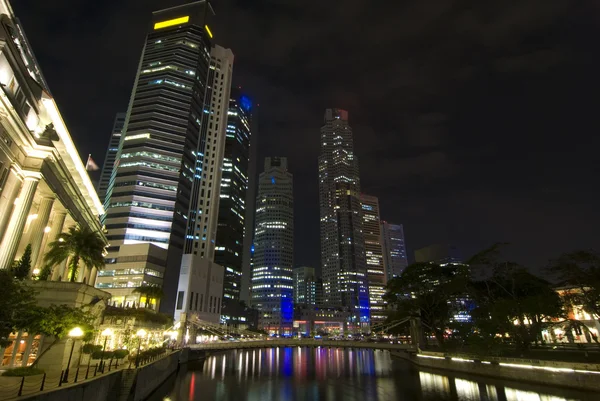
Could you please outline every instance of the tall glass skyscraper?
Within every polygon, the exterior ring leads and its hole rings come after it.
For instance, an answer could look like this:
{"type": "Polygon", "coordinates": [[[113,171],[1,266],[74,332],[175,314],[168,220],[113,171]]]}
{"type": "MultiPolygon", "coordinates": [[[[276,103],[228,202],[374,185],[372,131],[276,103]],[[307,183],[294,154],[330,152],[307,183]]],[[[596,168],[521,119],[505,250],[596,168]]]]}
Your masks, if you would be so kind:
{"type": "Polygon", "coordinates": [[[365,250],[369,293],[371,317],[371,322],[376,323],[382,322],[387,318],[384,312],[385,306],[383,299],[385,292],[385,286],[387,282],[384,268],[383,247],[380,226],[380,215],[378,198],[370,195],[362,194],[360,196],[362,212],[363,232],[365,244],[365,250]]]}
{"type": "MultiPolygon", "coordinates": [[[[215,97],[206,99],[208,77],[211,64],[211,33],[207,18],[213,13],[209,1],[197,1],[188,4],[154,12],[135,80],[126,120],[107,194],[107,214],[105,223],[110,244],[107,266],[99,278],[97,286],[111,291],[115,303],[135,302],[138,297],[132,293],[134,288],[147,283],[163,286],[165,295],[160,307],[166,312],[173,313],[179,272],[189,218],[188,213],[196,198],[192,190],[196,180],[205,177],[199,173],[199,153],[206,141],[207,126],[215,123],[208,118],[209,108],[215,97]],[[138,248],[122,249],[129,246],[138,248]]],[[[228,103],[228,90],[218,97],[228,103]]]]}
{"type": "Polygon", "coordinates": [[[381,225],[381,235],[383,239],[383,245],[384,263],[387,280],[400,276],[403,271],[408,265],[403,227],[403,225],[392,224],[382,220],[381,225]]]}
{"type": "Polygon", "coordinates": [[[370,323],[369,297],[367,283],[367,274],[361,216],[360,185],[358,161],[354,154],[352,130],[348,122],[348,112],[340,109],[327,109],[325,113],[325,124],[321,129],[321,152],[319,159],[320,232],[321,238],[321,263],[323,279],[323,302],[328,305],[348,308],[352,317],[347,327],[353,331],[367,330],[370,323]]]}
{"type": "Polygon", "coordinates": [[[122,135],[127,113],[123,112],[117,114],[114,121],[112,131],[101,172],[100,180],[98,186],[98,195],[102,203],[105,203],[106,194],[114,167],[121,137],[122,135]]]}
{"type": "Polygon", "coordinates": [[[223,295],[223,304],[225,309],[230,301],[240,301],[240,295],[243,260],[246,206],[246,194],[249,184],[248,168],[250,147],[252,116],[252,100],[237,88],[231,88],[227,121],[225,149],[222,173],[217,234],[216,235],[215,262],[224,267],[225,273],[223,295]]]}
{"type": "Polygon", "coordinates": [[[260,174],[256,209],[251,303],[259,312],[259,327],[272,334],[288,335],[292,333],[293,317],[293,281],[292,277],[293,255],[293,176],[287,169],[287,159],[283,157],[266,157],[264,172],[260,174]]]}

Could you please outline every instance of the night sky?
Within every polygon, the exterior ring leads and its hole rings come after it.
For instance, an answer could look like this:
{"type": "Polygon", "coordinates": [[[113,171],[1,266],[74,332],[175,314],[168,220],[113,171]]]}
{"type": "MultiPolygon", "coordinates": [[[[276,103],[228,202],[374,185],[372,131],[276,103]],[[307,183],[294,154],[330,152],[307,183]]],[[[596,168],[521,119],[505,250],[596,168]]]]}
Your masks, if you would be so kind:
{"type": "MultiPolygon", "coordinates": [[[[600,62],[600,4],[596,1],[523,0],[513,1],[449,0],[445,1],[267,0],[214,0],[217,16],[211,27],[217,44],[231,48],[236,56],[233,84],[246,90],[260,105],[260,156],[287,156],[295,181],[296,265],[319,266],[319,233],[317,159],[319,151],[319,132],[327,106],[348,109],[360,166],[362,191],[380,198],[382,219],[404,225],[410,259],[414,249],[438,242],[456,243],[465,257],[495,242],[511,242],[511,258],[537,269],[562,252],[582,248],[600,248],[599,156],[600,62]]],[[[181,4],[183,0],[51,0],[13,0],[13,4],[82,157],[89,153],[102,164],[115,112],[126,110],[151,11],[181,4]]]]}

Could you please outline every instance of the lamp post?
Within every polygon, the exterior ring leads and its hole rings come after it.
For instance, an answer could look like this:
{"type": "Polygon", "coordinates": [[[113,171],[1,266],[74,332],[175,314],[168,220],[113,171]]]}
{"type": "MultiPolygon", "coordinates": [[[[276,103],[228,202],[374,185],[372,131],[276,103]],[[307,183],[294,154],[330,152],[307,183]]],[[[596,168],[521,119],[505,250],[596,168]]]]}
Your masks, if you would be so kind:
{"type": "Polygon", "coordinates": [[[63,382],[67,384],[68,380],[69,370],[75,343],[78,338],[82,337],[84,333],[82,329],[78,327],[76,327],[69,331],[68,336],[72,341],[72,346],[71,348],[67,366],[65,371],[64,374],[63,382]]]}
{"type": "Polygon", "coordinates": [[[135,363],[135,368],[138,368],[139,364],[139,353],[140,355],[141,344],[142,338],[146,336],[146,331],[143,329],[141,329],[137,331],[136,335],[139,339],[138,346],[135,363]]]}
{"type": "Polygon", "coordinates": [[[104,372],[103,359],[106,348],[107,341],[109,336],[111,336],[113,332],[108,328],[104,330],[103,330],[101,334],[101,335],[105,337],[103,346],[101,354],[100,366],[100,370],[102,373],[104,372]]]}

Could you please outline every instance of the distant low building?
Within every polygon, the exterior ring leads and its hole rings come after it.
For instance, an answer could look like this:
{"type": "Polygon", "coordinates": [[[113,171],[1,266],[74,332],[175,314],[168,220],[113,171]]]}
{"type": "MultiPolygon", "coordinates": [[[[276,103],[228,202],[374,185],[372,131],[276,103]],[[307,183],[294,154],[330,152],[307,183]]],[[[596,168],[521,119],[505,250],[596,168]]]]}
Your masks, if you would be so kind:
{"type": "Polygon", "coordinates": [[[448,244],[435,244],[415,250],[415,261],[418,263],[436,263],[441,265],[463,263],[463,260],[456,246],[448,244]]]}
{"type": "Polygon", "coordinates": [[[305,336],[312,336],[321,334],[336,335],[344,335],[349,329],[348,325],[351,321],[352,315],[348,308],[338,307],[316,307],[308,305],[309,306],[299,306],[295,308],[294,315],[294,333],[305,336]]]}

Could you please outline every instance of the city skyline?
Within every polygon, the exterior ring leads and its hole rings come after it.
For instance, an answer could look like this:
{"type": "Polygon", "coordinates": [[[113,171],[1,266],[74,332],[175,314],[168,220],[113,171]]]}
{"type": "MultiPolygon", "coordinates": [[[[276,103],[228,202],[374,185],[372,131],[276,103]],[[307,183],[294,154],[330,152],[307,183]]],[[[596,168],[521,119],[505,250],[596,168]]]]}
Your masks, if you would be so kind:
{"type": "MultiPolygon", "coordinates": [[[[331,28],[325,21],[340,7],[336,2],[322,6],[322,19],[312,21],[297,2],[262,10],[252,4],[242,7],[227,0],[216,5],[218,25],[213,32],[220,43],[240,52],[234,82],[251,92],[266,118],[262,127],[261,158],[269,154],[286,155],[295,174],[298,201],[307,206],[298,222],[296,248],[307,250],[299,255],[298,264],[318,266],[318,242],[316,168],[306,161],[317,158],[314,128],[319,126],[323,107],[343,107],[352,113],[364,191],[380,198],[382,219],[404,225],[411,260],[415,250],[432,243],[455,242],[467,256],[497,241],[515,242],[514,259],[527,264],[544,265],[553,254],[547,249],[564,250],[593,247],[600,239],[591,222],[599,219],[598,212],[591,200],[597,198],[596,187],[588,185],[597,138],[591,135],[596,124],[592,117],[596,100],[581,103],[578,88],[598,89],[598,80],[593,76],[597,50],[588,51],[589,38],[597,36],[595,25],[589,22],[593,12],[578,11],[572,5],[553,5],[541,19],[535,12],[538,0],[506,5],[484,24],[484,5],[473,4],[471,15],[450,1],[443,8],[449,24],[439,25],[435,11],[415,2],[405,10],[401,4],[371,6],[365,17],[370,21],[380,19],[377,27],[361,34],[361,41],[381,43],[378,50],[399,49],[388,57],[389,68],[378,69],[350,41],[351,35],[338,36],[340,24],[351,26],[365,12],[357,1],[344,5],[345,15],[331,28]],[[525,38],[537,35],[548,37],[547,46],[531,44],[525,38]],[[315,26],[315,37],[300,35],[308,24],[315,26]],[[511,15],[521,15],[515,30],[508,30],[511,15]],[[331,46],[316,39],[333,32],[331,46]],[[403,26],[400,36],[386,33],[396,25],[403,26]],[[457,25],[469,33],[462,45],[457,25]],[[328,58],[322,66],[312,64],[319,56],[328,58]],[[564,74],[574,79],[567,85],[558,78],[564,74]],[[421,25],[413,22],[422,11],[425,18],[421,25]],[[486,48],[474,60],[472,50],[486,48]],[[287,35],[270,35],[276,29],[284,30],[287,35]],[[573,49],[567,56],[560,42],[573,49]],[[400,21],[391,21],[387,15],[400,15],[400,21]],[[562,143],[566,131],[573,142],[562,143]],[[581,22],[563,30],[572,19],[581,22]],[[529,77],[538,70],[542,72],[533,81],[529,77]],[[297,144],[293,138],[308,139],[297,144]],[[238,35],[241,28],[250,34],[238,35]]],[[[58,99],[81,154],[101,162],[115,113],[126,108],[143,38],[150,11],[182,3],[178,1],[148,1],[133,7],[126,1],[113,8],[68,1],[44,8],[43,19],[29,0],[13,4],[41,64],[52,92],[58,99]],[[99,49],[109,49],[121,62],[116,70],[99,49]]]]}

